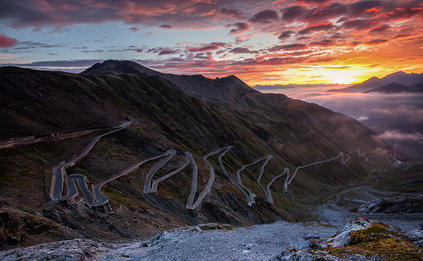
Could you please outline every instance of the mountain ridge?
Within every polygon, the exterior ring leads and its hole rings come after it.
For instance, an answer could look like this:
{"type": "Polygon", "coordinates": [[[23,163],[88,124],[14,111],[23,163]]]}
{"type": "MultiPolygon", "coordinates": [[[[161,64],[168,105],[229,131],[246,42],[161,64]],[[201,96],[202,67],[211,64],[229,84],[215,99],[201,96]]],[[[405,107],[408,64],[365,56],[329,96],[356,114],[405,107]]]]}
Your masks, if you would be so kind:
{"type": "MultiPolygon", "coordinates": [[[[418,74],[416,73],[406,73],[402,71],[399,71],[394,73],[387,75],[383,78],[373,77],[361,83],[350,86],[345,88],[328,90],[328,92],[377,92],[376,89],[381,88],[388,85],[393,83],[405,86],[405,87],[409,87],[423,83],[423,73],[418,74]]],[[[407,92],[413,90],[413,88],[397,88],[400,86],[397,86],[396,90],[401,91],[407,92]]],[[[390,89],[387,86],[386,89],[390,89]]]]}
{"type": "Polygon", "coordinates": [[[402,85],[395,82],[380,87],[374,88],[365,92],[368,93],[374,92],[381,93],[419,93],[423,92],[423,82],[420,83],[415,85],[409,86],[402,85]]]}
{"type": "Polygon", "coordinates": [[[149,76],[159,76],[172,82],[182,90],[186,92],[200,96],[204,98],[216,100],[235,101],[239,101],[240,97],[250,94],[258,93],[257,91],[250,87],[240,79],[234,75],[230,75],[225,77],[213,79],[207,78],[202,75],[186,75],[166,74],[148,68],[132,61],[118,60],[107,60],[101,63],[97,63],[80,73],[83,75],[92,75],[104,73],[128,73],[143,74],[149,76]]]}

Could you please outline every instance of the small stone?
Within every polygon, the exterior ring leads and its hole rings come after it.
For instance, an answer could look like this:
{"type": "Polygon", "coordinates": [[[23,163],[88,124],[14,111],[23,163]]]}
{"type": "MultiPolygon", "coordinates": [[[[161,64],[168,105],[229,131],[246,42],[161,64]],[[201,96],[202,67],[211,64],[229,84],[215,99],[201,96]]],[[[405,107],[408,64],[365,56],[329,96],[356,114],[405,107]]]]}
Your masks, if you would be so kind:
{"type": "Polygon", "coordinates": [[[423,247],[423,240],[420,240],[413,243],[418,247],[421,248],[423,247]]]}
{"type": "Polygon", "coordinates": [[[320,236],[312,235],[313,234],[308,234],[304,236],[303,237],[304,240],[316,239],[320,239],[320,236]]]}
{"type": "Polygon", "coordinates": [[[322,242],[322,240],[314,239],[310,239],[309,243],[309,247],[312,249],[320,248],[322,246],[320,245],[322,242]]]}

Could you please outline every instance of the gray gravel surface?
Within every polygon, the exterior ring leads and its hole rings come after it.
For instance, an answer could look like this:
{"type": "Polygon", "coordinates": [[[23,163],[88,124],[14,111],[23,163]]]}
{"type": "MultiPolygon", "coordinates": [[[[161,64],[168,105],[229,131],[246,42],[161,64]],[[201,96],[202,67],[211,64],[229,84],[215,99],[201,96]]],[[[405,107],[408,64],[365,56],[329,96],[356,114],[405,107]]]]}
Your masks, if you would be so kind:
{"type": "Polygon", "coordinates": [[[156,239],[144,242],[122,245],[116,245],[114,250],[104,254],[101,258],[108,260],[268,260],[279,255],[287,247],[291,245],[297,248],[305,247],[308,243],[303,237],[318,236],[323,238],[328,237],[336,232],[336,228],[313,224],[307,225],[280,221],[272,224],[259,225],[243,228],[236,228],[232,230],[214,230],[202,231],[194,227],[167,232],[158,235],[156,239]]]}

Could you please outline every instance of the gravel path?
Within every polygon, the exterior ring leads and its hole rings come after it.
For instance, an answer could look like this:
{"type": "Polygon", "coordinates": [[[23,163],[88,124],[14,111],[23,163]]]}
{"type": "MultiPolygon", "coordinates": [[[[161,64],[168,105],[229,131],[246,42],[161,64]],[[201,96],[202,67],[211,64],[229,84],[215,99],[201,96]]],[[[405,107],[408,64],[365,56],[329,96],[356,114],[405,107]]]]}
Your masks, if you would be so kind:
{"type": "Polygon", "coordinates": [[[87,239],[77,239],[43,244],[20,249],[16,249],[0,252],[0,260],[67,260],[71,261],[76,260],[182,260],[186,261],[217,260],[268,260],[281,254],[282,250],[291,245],[297,248],[305,247],[308,241],[303,238],[311,235],[326,238],[335,233],[336,228],[312,224],[307,225],[280,221],[272,224],[258,225],[230,230],[223,229],[226,225],[207,224],[178,229],[168,232],[161,232],[149,240],[123,244],[114,244],[97,242],[87,239]],[[220,227],[215,230],[207,230],[203,227],[214,229],[220,227]]]}
{"type": "Polygon", "coordinates": [[[303,224],[280,221],[272,224],[259,225],[243,228],[236,228],[232,230],[223,230],[225,229],[203,231],[196,227],[191,227],[187,229],[180,229],[169,232],[162,232],[149,241],[114,246],[115,249],[103,255],[98,259],[105,260],[268,260],[280,254],[282,250],[291,245],[297,248],[305,247],[308,242],[303,237],[308,235],[319,236],[323,238],[328,237],[336,232],[336,228],[323,226],[316,224],[303,225],[303,224]]]}

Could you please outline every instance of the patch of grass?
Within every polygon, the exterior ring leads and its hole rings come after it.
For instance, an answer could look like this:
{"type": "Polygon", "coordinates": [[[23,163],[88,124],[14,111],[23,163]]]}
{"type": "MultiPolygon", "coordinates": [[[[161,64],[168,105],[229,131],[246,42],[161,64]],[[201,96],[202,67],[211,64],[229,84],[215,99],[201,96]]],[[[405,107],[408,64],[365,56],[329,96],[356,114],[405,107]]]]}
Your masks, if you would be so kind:
{"type": "Polygon", "coordinates": [[[233,229],[231,225],[227,224],[220,224],[210,223],[212,224],[207,224],[199,225],[199,227],[202,231],[217,230],[231,230],[233,229]]]}
{"type": "Polygon", "coordinates": [[[147,205],[143,204],[137,200],[133,198],[131,198],[124,196],[121,192],[108,188],[103,187],[102,190],[107,197],[112,201],[114,201],[120,204],[122,204],[128,206],[133,206],[139,208],[148,209],[151,208],[147,205]]]}
{"type": "Polygon", "coordinates": [[[327,251],[332,255],[343,258],[347,257],[354,254],[360,254],[366,256],[366,257],[379,256],[384,260],[394,261],[395,260],[423,260],[423,252],[418,248],[406,237],[402,233],[394,231],[384,224],[376,222],[373,222],[370,228],[354,231],[351,235],[351,240],[347,245],[340,247],[326,248],[327,251]]]}
{"type": "Polygon", "coordinates": [[[355,231],[351,234],[350,241],[349,245],[355,245],[361,243],[373,241],[377,241],[381,239],[390,238],[400,238],[404,237],[400,234],[387,229],[389,227],[386,225],[381,223],[375,222],[373,222],[371,226],[368,229],[355,231]]]}

